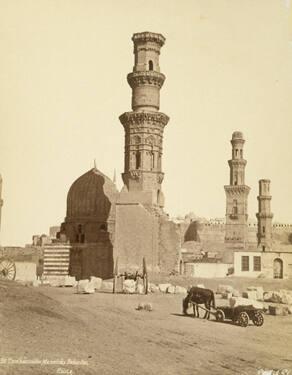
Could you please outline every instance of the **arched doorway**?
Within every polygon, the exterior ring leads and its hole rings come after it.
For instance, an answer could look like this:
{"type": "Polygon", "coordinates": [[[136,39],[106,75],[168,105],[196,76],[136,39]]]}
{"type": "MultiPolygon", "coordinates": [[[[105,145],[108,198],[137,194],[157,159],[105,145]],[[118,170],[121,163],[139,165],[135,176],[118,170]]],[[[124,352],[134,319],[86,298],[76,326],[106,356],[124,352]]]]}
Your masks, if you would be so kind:
{"type": "Polygon", "coordinates": [[[274,278],[278,279],[282,279],[283,277],[283,262],[280,258],[276,258],[274,261],[273,266],[274,278]]]}

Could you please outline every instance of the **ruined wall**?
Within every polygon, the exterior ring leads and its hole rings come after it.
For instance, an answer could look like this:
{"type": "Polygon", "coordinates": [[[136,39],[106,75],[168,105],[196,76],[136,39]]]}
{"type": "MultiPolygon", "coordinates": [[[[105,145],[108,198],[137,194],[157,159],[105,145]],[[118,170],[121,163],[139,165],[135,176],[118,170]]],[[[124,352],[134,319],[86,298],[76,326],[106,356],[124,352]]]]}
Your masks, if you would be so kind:
{"type": "Polygon", "coordinates": [[[181,244],[181,239],[180,226],[171,221],[167,220],[162,216],[159,221],[159,267],[161,272],[170,272],[174,270],[178,271],[179,256],[181,244]]]}
{"type": "Polygon", "coordinates": [[[118,257],[119,269],[120,272],[134,270],[138,270],[142,271],[143,256],[146,258],[147,268],[151,271],[158,271],[158,233],[159,227],[158,218],[155,214],[150,212],[139,203],[118,203],[116,207],[115,243],[114,248],[114,260],[118,257]]]}
{"type": "Polygon", "coordinates": [[[0,257],[6,257],[14,260],[15,261],[31,261],[37,263],[39,260],[43,258],[43,248],[39,247],[30,246],[22,247],[16,247],[8,246],[6,247],[0,247],[0,257]]]}

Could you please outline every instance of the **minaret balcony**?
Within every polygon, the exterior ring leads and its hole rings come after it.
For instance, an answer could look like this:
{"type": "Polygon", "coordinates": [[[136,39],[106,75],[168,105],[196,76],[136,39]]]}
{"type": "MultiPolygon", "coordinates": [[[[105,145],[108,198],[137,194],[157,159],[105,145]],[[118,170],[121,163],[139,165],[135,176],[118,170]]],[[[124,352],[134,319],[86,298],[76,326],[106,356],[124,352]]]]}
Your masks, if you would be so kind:
{"type": "Polygon", "coordinates": [[[239,219],[238,218],[238,214],[234,213],[233,213],[229,215],[230,219],[235,220],[239,219]]]}
{"type": "Polygon", "coordinates": [[[128,74],[127,76],[127,80],[129,84],[132,89],[138,86],[149,85],[156,86],[160,89],[162,86],[165,80],[165,75],[156,71],[136,71],[138,72],[133,72],[128,74]]]}

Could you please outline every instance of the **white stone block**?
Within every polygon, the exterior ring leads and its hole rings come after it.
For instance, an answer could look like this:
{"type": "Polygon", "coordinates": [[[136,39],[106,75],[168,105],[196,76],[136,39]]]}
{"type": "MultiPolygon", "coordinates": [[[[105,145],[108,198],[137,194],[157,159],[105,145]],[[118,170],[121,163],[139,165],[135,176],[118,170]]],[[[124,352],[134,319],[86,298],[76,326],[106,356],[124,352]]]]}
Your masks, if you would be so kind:
{"type": "Polygon", "coordinates": [[[65,276],[64,282],[64,286],[67,287],[75,287],[77,284],[76,278],[73,276],[74,277],[70,276],[65,276]]]}
{"type": "Polygon", "coordinates": [[[175,294],[176,290],[176,287],[172,285],[171,285],[166,289],[166,293],[173,294],[175,294]]]}
{"type": "Polygon", "coordinates": [[[77,285],[77,293],[80,294],[93,294],[95,291],[93,284],[87,279],[85,280],[80,280],[77,285]]]}
{"type": "Polygon", "coordinates": [[[233,291],[233,287],[229,285],[221,285],[219,284],[217,288],[217,293],[223,293],[227,292],[228,293],[232,293],[233,291]]]}
{"type": "Polygon", "coordinates": [[[38,286],[42,283],[41,282],[40,280],[33,280],[32,285],[34,287],[40,287],[38,286]]]}
{"type": "Polygon", "coordinates": [[[113,282],[111,281],[102,281],[101,289],[104,290],[109,291],[113,291],[113,282]]]}
{"type": "Polygon", "coordinates": [[[128,279],[124,281],[123,288],[123,292],[127,294],[132,294],[136,292],[136,284],[135,280],[129,279],[128,279]]]}
{"type": "Polygon", "coordinates": [[[255,300],[253,300],[246,298],[236,297],[232,297],[229,299],[229,303],[230,307],[245,306],[247,306],[252,305],[254,308],[263,309],[263,304],[255,300]]]}
{"type": "Polygon", "coordinates": [[[253,290],[254,291],[247,291],[242,293],[242,297],[245,298],[252,300],[257,300],[257,291],[253,290]]]}
{"type": "Polygon", "coordinates": [[[247,291],[256,291],[257,296],[256,298],[257,300],[261,300],[262,302],[263,298],[264,291],[263,287],[259,286],[255,287],[253,286],[249,286],[248,288],[247,286],[247,291]]]}
{"type": "Polygon", "coordinates": [[[148,285],[148,291],[152,293],[160,292],[159,291],[159,287],[156,285],[152,283],[151,283],[149,284],[148,285]]]}
{"type": "Polygon", "coordinates": [[[160,291],[164,293],[166,293],[168,287],[172,286],[171,285],[170,283],[167,283],[163,284],[159,284],[158,286],[160,291]]]}
{"type": "Polygon", "coordinates": [[[102,279],[97,277],[91,276],[90,278],[90,282],[91,282],[95,290],[97,290],[101,289],[102,283],[102,279]]]}

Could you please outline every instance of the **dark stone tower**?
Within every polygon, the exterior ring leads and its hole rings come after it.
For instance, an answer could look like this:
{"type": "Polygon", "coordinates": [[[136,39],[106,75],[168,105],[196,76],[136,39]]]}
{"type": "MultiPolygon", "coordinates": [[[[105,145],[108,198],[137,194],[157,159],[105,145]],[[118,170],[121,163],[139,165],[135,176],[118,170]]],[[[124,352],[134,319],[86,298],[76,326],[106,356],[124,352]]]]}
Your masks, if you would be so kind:
{"type": "Polygon", "coordinates": [[[169,119],[165,114],[159,112],[160,102],[160,90],[166,77],[160,72],[159,61],[160,50],[166,39],[160,34],[146,32],[133,34],[135,63],[134,64],[133,72],[128,74],[127,79],[129,84],[132,89],[132,112],[126,112],[120,116],[120,120],[125,130],[125,145],[124,172],[122,176],[124,183],[124,187],[120,196],[120,201],[129,202],[140,203],[146,206],[161,208],[164,206],[164,197],[161,189],[161,185],[164,175],[162,171],[162,156],[163,130],[169,119]]]}
{"type": "Polygon", "coordinates": [[[270,184],[270,180],[266,179],[260,179],[259,182],[259,196],[257,197],[258,201],[258,212],[256,215],[258,222],[258,231],[257,235],[258,239],[258,246],[264,251],[271,250],[272,246],[272,222],[273,214],[271,213],[271,209],[270,204],[271,206],[270,184]]]}
{"type": "Polygon", "coordinates": [[[247,224],[248,214],[247,201],[250,188],[245,183],[245,167],[247,162],[243,157],[243,148],[245,141],[241,132],[236,131],[232,134],[232,138],[231,142],[232,146],[232,159],[228,161],[230,169],[230,185],[224,186],[226,197],[226,219],[225,242],[231,246],[229,247],[245,248],[247,243],[247,231],[248,227],[247,224]]]}

